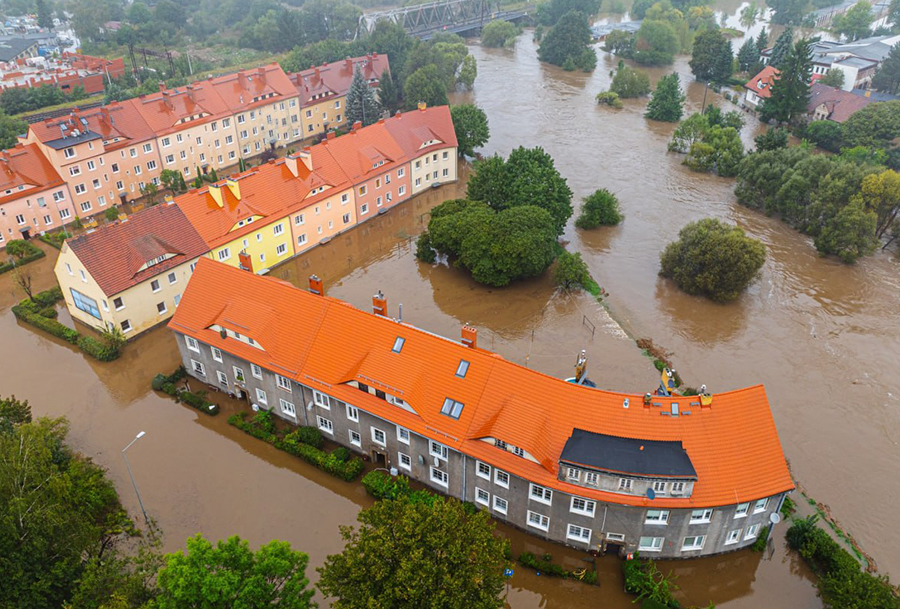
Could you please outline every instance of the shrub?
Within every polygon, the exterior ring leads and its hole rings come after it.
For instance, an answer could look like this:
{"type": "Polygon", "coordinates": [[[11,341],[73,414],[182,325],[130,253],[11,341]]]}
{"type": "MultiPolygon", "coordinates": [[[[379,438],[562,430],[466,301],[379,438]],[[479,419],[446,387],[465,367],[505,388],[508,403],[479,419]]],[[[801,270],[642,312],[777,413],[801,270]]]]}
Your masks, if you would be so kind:
{"type": "Polygon", "coordinates": [[[617,93],[609,91],[597,93],[596,99],[599,104],[605,104],[617,109],[620,109],[624,106],[617,93]]]}
{"type": "Polygon", "coordinates": [[[581,257],[580,253],[573,254],[567,251],[563,251],[557,259],[557,264],[554,274],[554,282],[564,291],[571,291],[586,288],[592,282],[588,267],[581,257]]]}
{"type": "Polygon", "coordinates": [[[501,20],[496,20],[485,25],[482,31],[481,40],[482,45],[488,47],[498,47],[509,46],[521,32],[520,28],[513,23],[501,20]]]}
{"type": "Polygon", "coordinates": [[[119,353],[117,349],[111,347],[89,336],[80,336],[77,342],[77,346],[84,352],[101,361],[111,361],[119,357],[119,353]]]}
{"type": "Polygon", "coordinates": [[[581,214],[576,221],[576,227],[584,229],[592,229],[602,225],[615,225],[621,222],[623,216],[620,211],[619,203],[616,196],[606,189],[600,189],[585,198],[581,210],[581,214]]]}
{"type": "Polygon", "coordinates": [[[53,319],[47,318],[20,305],[16,305],[12,309],[15,316],[19,319],[49,333],[70,343],[76,345],[80,336],[78,332],[53,319]]]}
{"type": "Polygon", "coordinates": [[[786,496],[783,501],[780,512],[783,519],[786,519],[793,515],[796,511],[796,504],[791,498],[786,496]]]}
{"type": "Polygon", "coordinates": [[[681,606],[672,594],[677,588],[674,583],[670,581],[669,577],[660,572],[652,560],[639,560],[636,556],[634,560],[627,560],[622,563],[626,592],[637,595],[637,600],[656,602],[659,606],[676,609],[681,606]]]}
{"type": "Polygon", "coordinates": [[[648,95],[651,91],[651,87],[649,77],[646,73],[624,65],[618,68],[614,76],[610,87],[610,91],[616,93],[622,98],[636,98],[648,95]]]}
{"type": "Polygon", "coordinates": [[[351,452],[348,448],[344,447],[339,447],[334,449],[330,454],[339,460],[339,461],[344,462],[348,461],[351,456],[351,452]]]}
{"type": "Polygon", "coordinates": [[[15,264],[9,262],[0,264],[0,274],[10,271],[14,268],[42,258],[46,255],[45,252],[27,241],[19,240],[13,240],[8,242],[6,249],[7,254],[15,256],[15,264]]]}
{"type": "MultiPolygon", "coordinates": [[[[219,411],[219,406],[211,403],[206,399],[205,393],[195,393],[183,390],[175,393],[177,399],[200,411],[210,415],[216,415],[219,411]]],[[[174,385],[170,383],[172,389],[174,391],[174,385]]]]}
{"type": "Polygon", "coordinates": [[[732,301],[757,277],[766,257],[765,247],[762,243],[749,237],[738,227],[729,225],[711,218],[687,224],[680,232],[678,240],[667,245],[661,256],[661,275],[671,279],[687,294],[702,295],[717,301],[732,301]]]}
{"type": "Polygon", "coordinates": [[[754,551],[758,552],[762,552],[766,547],[771,528],[770,526],[766,526],[760,531],[759,535],[750,548],[754,551]]]}
{"type": "Polygon", "coordinates": [[[117,220],[119,213],[117,208],[113,206],[106,209],[104,213],[106,220],[110,222],[117,220]]]}
{"type": "MultiPolygon", "coordinates": [[[[405,476],[391,477],[388,473],[381,471],[371,471],[363,477],[362,483],[367,492],[378,499],[398,499],[404,497],[408,497],[413,494],[409,487],[409,481],[405,476]]],[[[418,500],[423,499],[418,496],[418,500]]]]}
{"type": "Polygon", "coordinates": [[[436,260],[436,253],[431,243],[430,235],[427,230],[418,237],[416,244],[416,258],[425,263],[433,264],[436,260]]]}
{"type": "Polygon", "coordinates": [[[548,575],[568,579],[577,579],[590,584],[596,585],[598,580],[596,572],[585,569],[580,569],[575,572],[569,571],[565,569],[560,565],[554,563],[552,555],[548,553],[540,557],[526,551],[521,554],[518,558],[518,562],[526,567],[534,569],[544,575],[548,575]]]}
{"type": "Polygon", "coordinates": [[[301,443],[307,444],[316,448],[321,448],[323,442],[323,438],[322,434],[318,428],[310,426],[301,426],[289,435],[295,435],[297,441],[301,443]]]}
{"type": "Polygon", "coordinates": [[[774,150],[787,147],[788,141],[788,133],[786,129],[776,127],[770,128],[765,132],[759,135],[754,138],[757,151],[774,150]]]}

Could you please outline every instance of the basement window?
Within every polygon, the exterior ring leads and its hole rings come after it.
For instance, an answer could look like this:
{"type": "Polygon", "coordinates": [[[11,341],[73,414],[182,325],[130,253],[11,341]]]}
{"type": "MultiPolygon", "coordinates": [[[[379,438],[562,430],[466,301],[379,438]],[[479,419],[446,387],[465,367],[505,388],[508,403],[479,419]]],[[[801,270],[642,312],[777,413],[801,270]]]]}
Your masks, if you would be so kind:
{"type": "Polygon", "coordinates": [[[464,407],[464,404],[450,398],[446,398],[440,412],[445,415],[458,420],[464,407]]]}
{"type": "Polygon", "coordinates": [[[456,376],[461,378],[465,378],[469,366],[469,362],[464,360],[460,360],[458,367],[456,371],[456,376]]]}
{"type": "Polygon", "coordinates": [[[392,351],[396,353],[400,353],[405,342],[404,338],[398,336],[395,340],[393,346],[392,351]]]}

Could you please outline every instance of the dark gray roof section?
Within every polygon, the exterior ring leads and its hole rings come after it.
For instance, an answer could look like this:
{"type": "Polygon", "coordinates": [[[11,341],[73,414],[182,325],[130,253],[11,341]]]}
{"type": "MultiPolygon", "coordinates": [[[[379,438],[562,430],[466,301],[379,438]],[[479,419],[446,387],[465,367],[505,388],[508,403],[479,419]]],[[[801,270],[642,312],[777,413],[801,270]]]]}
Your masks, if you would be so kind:
{"type": "Polygon", "coordinates": [[[561,461],[617,473],[651,477],[655,476],[696,478],[696,472],[681,442],[673,441],[659,441],[624,438],[574,429],[561,454],[561,461]]]}
{"type": "Polygon", "coordinates": [[[0,45],[0,61],[4,62],[8,62],[14,59],[20,54],[30,47],[38,44],[36,40],[32,40],[20,38],[16,38],[3,41],[0,45]]]}
{"type": "Polygon", "coordinates": [[[90,131],[82,132],[77,136],[69,136],[65,138],[60,138],[46,142],[47,145],[57,150],[63,149],[86,141],[101,139],[100,135],[90,131]]]}

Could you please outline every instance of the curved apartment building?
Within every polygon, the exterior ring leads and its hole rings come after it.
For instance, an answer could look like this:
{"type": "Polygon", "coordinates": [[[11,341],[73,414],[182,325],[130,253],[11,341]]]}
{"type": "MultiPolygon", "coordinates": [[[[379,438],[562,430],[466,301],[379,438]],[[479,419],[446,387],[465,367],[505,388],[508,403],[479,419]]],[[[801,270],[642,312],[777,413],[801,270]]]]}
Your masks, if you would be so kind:
{"type": "Polygon", "coordinates": [[[370,314],[323,295],[321,282],[311,277],[310,291],[201,258],[171,323],[185,367],[196,379],[232,393],[295,424],[317,426],[326,437],[445,494],[480,505],[496,518],[541,537],[586,550],[633,552],[668,558],[706,556],[752,545],[793,485],[762,385],[714,395],[706,399],[679,396],[647,398],[577,385],[524,368],[478,347],[476,329],[463,327],[461,342],[452,341],[388,317],[386,301],[377,294],[370,314]]]}

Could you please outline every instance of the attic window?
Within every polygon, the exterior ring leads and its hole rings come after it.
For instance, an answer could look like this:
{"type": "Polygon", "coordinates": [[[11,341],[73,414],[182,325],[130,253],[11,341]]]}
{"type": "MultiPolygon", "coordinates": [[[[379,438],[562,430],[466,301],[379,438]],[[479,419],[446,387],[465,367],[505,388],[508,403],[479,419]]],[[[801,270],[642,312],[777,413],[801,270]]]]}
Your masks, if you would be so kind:
{"type": "Polygon", "coordinates": [[[679,416],[679,407],[678,403],[673,402],[672,404],[671,402],[671,415],[674,416],[679,416]]]}
{"type": "Polygon", "coordinates": [[[396,353],[400,353],[405,342],[404,338],[398,336],[395,340],[393,346],[392,351],[396,353]]]}
{"type": "Polygon", "coordinates": [[[450,398],[446,398],[440,412],[445,415],[458,420],[465,405],[450,398]]]}
{"type": "Polygon", "coordinates": [[[461,378],[465,378],[469,366],[469,362],[464,360],[460,360],[458,367],[456,371],[456,376],[461,378]]]}

